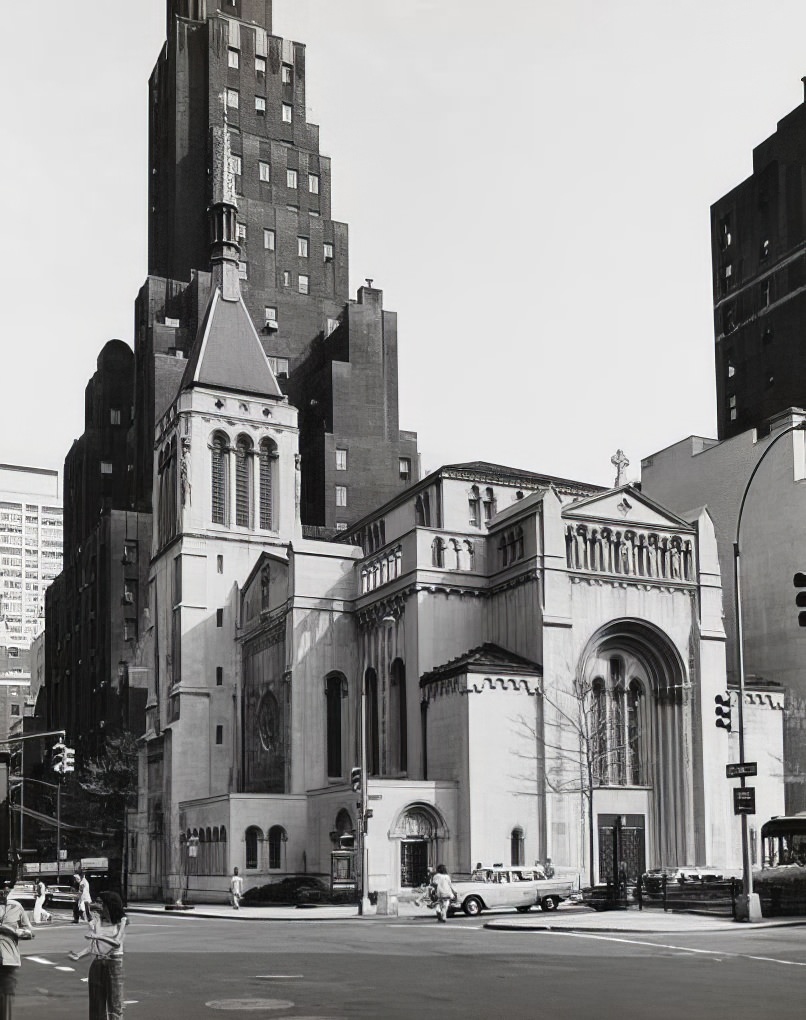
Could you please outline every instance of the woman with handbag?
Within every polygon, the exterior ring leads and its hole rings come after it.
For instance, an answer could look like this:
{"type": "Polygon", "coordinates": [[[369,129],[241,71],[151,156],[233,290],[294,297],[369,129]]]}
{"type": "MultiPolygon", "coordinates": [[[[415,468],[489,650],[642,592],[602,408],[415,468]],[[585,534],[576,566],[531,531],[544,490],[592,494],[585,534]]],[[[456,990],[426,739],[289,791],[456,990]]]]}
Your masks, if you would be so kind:
{"type": "Polygon", "coordinates": [[[13,1003],[16,987],[18,969],[21,965],[21,960],[17,945],[19,930],[26,930],[33,939],[34,934],[26,912],[16,900],[8,900],[9,887],[7,883],[0,891],[0,1020],[11,1020],[13,1003]]]}
{"type": "Polygon", "coordinates": [[[69,957],[74,961],[92,953],[94,958],[89,971],[88,985],[89,997],[89,1020],[123,1020],[123,944],[128,920],[120,897],[117,893],[105,891],[98,894],[97,900],[90,905],[91,916],[89,933],[84,937],[90,940],[89,947],[80,952],[69,952],[69,957]]]}

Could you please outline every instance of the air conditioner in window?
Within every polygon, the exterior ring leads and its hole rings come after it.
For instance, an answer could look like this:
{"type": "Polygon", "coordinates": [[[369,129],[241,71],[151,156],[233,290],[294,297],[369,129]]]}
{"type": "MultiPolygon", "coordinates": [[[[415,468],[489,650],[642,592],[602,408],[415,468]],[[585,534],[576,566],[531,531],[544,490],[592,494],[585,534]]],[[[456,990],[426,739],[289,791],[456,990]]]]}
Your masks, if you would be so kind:
{"type": "Polygon", "coordinates": [[[273,319],[267,319],[266,322],[265,327],[268,332],[276,332],[279,328],[277,320],[273,319]]]}

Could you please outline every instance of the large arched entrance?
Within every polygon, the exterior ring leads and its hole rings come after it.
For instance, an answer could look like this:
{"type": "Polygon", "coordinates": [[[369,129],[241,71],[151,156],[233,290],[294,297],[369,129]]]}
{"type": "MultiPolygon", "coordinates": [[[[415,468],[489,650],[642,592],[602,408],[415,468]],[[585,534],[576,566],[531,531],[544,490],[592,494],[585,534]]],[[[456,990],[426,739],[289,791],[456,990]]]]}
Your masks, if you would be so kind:
{"type": "Polygon", "coordinates": [[[428,880],[428,869],[436,866],[441,844],[447,836],[444,821],[439,813],[433,806],[425,804],[414,804],[406,807],[399,816],[390,834],[393,839],[399,840],[400,850],[400,889],[418,887],[428,880]]]}
{"type": "Polygon", "coordinates": [[[612,880],[623,865],[632,880],[650,866],[676,865],[696,860],[694,805],[691,680],[680,655],[670,638],[655,626],[639,620],[618,620],[605,625],[590,639],[580,659],[577,676],[578,696],[585,701],[585,753],[591,781],[591,810],[598,881],[612,880]]]}

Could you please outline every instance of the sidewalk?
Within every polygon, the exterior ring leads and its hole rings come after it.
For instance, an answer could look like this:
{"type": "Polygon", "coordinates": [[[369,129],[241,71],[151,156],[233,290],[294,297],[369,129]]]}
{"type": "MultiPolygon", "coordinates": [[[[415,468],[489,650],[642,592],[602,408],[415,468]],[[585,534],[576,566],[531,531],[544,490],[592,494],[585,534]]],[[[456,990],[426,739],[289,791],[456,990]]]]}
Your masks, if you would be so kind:
{"type": "MultiPolygon", "coordinates": [[[[536,909],[526,914],[486,911],[480,917],[485,929],[501,931],[561,931],[591,933],[628,933],[635,934],[726,931],[745,931],[776,927],[806,926],[806,917],[784,917],[764,920],[753,924],[738,923],[726,917],[715,917],[658,910],[595,911],[585,906],[565,904],[556,911],[547,913],[536,909]]],[[[228,904],[197,904],[190,910],[166,910],[163,903],[131,902],[127,907],[128,914],[148,914],[174,918],[226,919],[242,922],[357,920],[369,922],[376,920],[390,922],[434,919],[433,910],[405,901],[399,903],[397,916],[377,914],[374,907],[365,917],[359,917],[356,905],[242,906],[236,911],[228,904]]]]}

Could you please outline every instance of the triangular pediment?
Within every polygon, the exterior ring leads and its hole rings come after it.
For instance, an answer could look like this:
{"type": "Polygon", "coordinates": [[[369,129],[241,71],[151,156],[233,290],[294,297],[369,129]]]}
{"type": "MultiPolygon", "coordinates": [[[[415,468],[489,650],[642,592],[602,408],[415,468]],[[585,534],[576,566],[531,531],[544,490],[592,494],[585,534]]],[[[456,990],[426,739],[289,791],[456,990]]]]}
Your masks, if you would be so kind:
{"type": "Polygon", "coordinates": [[[636,526],[660,529],[694,531],[693,526],[646,496],[632,485],[626,485],[576,501],[563,507],[562,514],[563,518],[599,521],[622,526],[636,526]]]}

